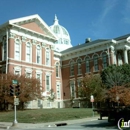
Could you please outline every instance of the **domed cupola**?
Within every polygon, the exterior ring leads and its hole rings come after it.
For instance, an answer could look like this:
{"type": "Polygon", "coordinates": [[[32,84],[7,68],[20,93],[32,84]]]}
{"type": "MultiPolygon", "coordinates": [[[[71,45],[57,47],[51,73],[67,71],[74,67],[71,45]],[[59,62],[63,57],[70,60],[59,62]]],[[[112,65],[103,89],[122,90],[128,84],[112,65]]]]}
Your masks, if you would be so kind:
{"type": "Polygon", "coordinates": [[[51,26],[50,27],[51,29],[57,37],[58,39],[58,40],[55,44],[55,50],[60,52],[69,48],[72,47],[70,37],[68,32],[64,27],[59,24],[58,20],[56,15],[55,14],[54,24],[51,26]]]}

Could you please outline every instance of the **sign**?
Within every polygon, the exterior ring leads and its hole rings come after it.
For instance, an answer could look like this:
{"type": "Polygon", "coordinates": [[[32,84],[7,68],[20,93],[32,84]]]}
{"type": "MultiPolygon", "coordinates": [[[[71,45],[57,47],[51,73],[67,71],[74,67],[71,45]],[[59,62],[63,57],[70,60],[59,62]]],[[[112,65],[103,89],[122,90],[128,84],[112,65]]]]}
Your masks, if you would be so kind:
{"type": "Polygon", "coordinates": [[[14,85],[17,85],[18,83],[18,81],[16,80],[12,80],[12,84],[14,85]]]}
{"type": "Polygon", "coordinates": [[[124,118],[120,118],[118,121],[118,125],[117,123],[119,130],[122,130],[128,128],[130,129],[130,120],[126,122],[125,123],[124,118]]]}
{"type": "Polygon", "coordinates": [[[95,96],[91,95],[90,102],[94,102],[94,97],[95,96]]]}
{"type": "Polygon", "coordinates": [[[19,105],[19,98],[14,98],[14,105],[19,105]]]}

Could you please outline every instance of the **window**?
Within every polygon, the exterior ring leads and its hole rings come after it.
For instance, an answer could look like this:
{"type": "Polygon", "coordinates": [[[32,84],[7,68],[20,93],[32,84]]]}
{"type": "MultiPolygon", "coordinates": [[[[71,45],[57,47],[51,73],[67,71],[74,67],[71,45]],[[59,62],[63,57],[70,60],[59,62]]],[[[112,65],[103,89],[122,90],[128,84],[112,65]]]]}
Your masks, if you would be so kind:
{"type": "Polygon", "coordinates": [[[6,57],[7,53],[6,51],[7,49],[7,45],[5,41],[3,43],[3,60],[6,60],[7,56],[6,57]]]}
{"type": "Polygon", "coordinates": [[[27,71],[26,76],[27,78],[31,78],[31,73],[28,73],[27,71]]]}
{"type": "Polygon", "coordinates": [[[40,45],[37,45],[37,63],[40,64],[41,62],[41,50],[40,45]]]}
{"type": "Polygon", "coordinates": [[[90,63],[89,58],[88,56],[85,60],[86,62],[86,73],[89,73],[90,71],[90,63]]]}
{"type": "Polygon", "coordinates": [[[56,87],[57,91],[56,90],[57,98],[57,99],[60,98],[60,84],[58,83],[56,87]]]}
{"type": "Polygon", "coordinates": [[[19,39],[16,39],[15,44],[15,58],[16,60],[20,60],[21,59],[20,54],[21,53],[20,48],[20,44],[21,46],[19,39]]]}
{"type": "Polygon", "coordinates": [[[108,54],[104,53],[103,52],[102,57],[103,68],[106,68],[107,66],[107,55],[108,54]]]}
{"type": "Polygon", "coordinates": [[[37,74],[37,79],[39,79],[40,81],[41,77],[40,74],[37,74]]]}
{"type": "Polygon", "coordinates": [[[78,59],[77,63],[78,67],[78,74],[81,74],[81,59],[78,59]]]}
{"type": "Polygon", "coordinates": [[[20,71],[15,71],[15,75],[20,75],[20,71]]]}
{"type": "Polygon", "coordinates": [[[71,97],[75,97],[75,86],[74,81],[70,81],[70,87],[71,97]]]}
{"type": "Polygon", "coordinates": [[[14,69],[14,74],[17,75],[21,75],[21,67],[17,66],[15,66],[14,69]]]}
{"type": "Polygon", "coordinates": [[[48,47],[46,50],[46,65],[50,65],[50,51],[48,47]]]}
{"type": "Polygon", "coordinates": [[[28,42],[26,45],[26,61],[29,62],[31,61],[31,44],[28,42]]]}
{"type": "Polygon", "coordinates": [[[74,74],[74,65],[73,61],[71,61],[70,66],[70,76],[73,76],[74,74]]]}
{"type": "Polygon", "coordinates": [[[94,64],[94,71],[98,71],[98,56],[96,55],[93,56],[94,64]]]}
{"type": "Polygon", "coordinates": [[[59,63],[56,63],[56,77],[59,77],[59,63]]]}
{"type": "Polygon", "coordinates": [[[81,85],[81,79],[78,79],[77,82],[77,86],[80,87],[81,85]]]}
{"type": "Polygon", "coordinates": [[[50,86],[50,76],[48,75],[46,75],[46,90],[49,91],[50,91],[51,87],[50,86]]]}

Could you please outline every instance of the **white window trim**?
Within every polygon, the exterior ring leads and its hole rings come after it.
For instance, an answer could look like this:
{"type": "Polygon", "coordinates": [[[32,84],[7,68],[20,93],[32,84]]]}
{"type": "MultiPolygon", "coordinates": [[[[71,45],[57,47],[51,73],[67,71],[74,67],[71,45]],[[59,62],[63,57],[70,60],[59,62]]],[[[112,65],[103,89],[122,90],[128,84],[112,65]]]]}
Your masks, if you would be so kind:
{"type": "Polygon", "coordinates": [[[70,76],[74,76],[74,62],[72,60],[70,63],[70,76]],[[73,67],[73,72],[72,70],[73,67]]]}
{"type": "Polygon", "coordinates": [[[70,82],[70,91],[71,93],[70,94],[72,98],[72,89],[71,85],[73,82],[74,88],[74,98],[76,98],[75,86],[75,82],[76,81],[72,80],[70,82]]]}
{"type": "Polygon", "coordinates": [[[88,57],[85,58],[85,67],[86,67],[86,73],[90,73],[90,58],[88,57]],[[89,71],[87,71],[87,67],[89,67],[89,71]],[[87,61],[89,62],[87,63],[87,61]],[[88,65],[87,65],[88,64],[88,65]]]}
{"type": "Polygon", "coordinates": [[[103,69],[104,69],[108,66],[107,63],[107,53],[104,52],[103,54],[102,52],[102,61],[103,69]],[[105,58],[105,62],[104,62],[104,58],[105,58]],[[106,63],[106,67],[105,65],[104,67],[105,64],[103,64],[106,63]],[[105,53],[105,57],[104,56],[105,53]]]}
{"type": "Polygon", "coordinates": [[[28,68],[25,68],[25,74],[30,73],[30,77],[32,77],[32,69],[28,68]]]}
{"type": "Polygon", "coordinates": [[[57,99],[61,99],[61,86],[60,82],[56,82],[56,94],[57,99]],[[59,98],[58,96],[57,89],[58,91],[58,86],[57,85],[59,85],[59,98]]]}
{"type": "Polygon", "coordinates": [[[31,62],[32,62],[32,45],[30,41],[29,41],[27,42],[26,43],[26,63],[27,61],[28,63],[27,58],[27,45],[29,42],[30,46],[30,61],[28,62],[31,62]]]}
{"type": "Polygon", "coordinates": [[[16,71],[19,71],[20,73],[19,74],[21,75],[21,67],[17,66],[15,66],[14,69],[14,75],[16,71]]]}
{"type": "Polygon", "coordinates": [[[42,85],[42,71],[40,70],[36,70],[36,77],[37,79],[37,74],[40,74],[40,82],[42,85]]]}
{"type": "Polygon", "coordinates": [[[14,52],[14,56],[15,60],[21,60],[21,40],[18,38],[16,38],[15,41],[15,46],[14,44],[15,47],[14,52]],[[18,39],[19,41],[20,48],[19,52],[20,50],[19,54],[20,52],[19,56],[20,54],[19,59],[16,59],[16,54],[15,56],[16,52],[16,44],[18,39]]]}
{"type": "Polygon", "coordinates": [[[45,75],[45,89],[48,93],[50,91],[52,87],[51,84],[51,73],[50,72],[46,72],[45,75]],[[46,76],[49,76],[49,82],[50,86],[49,90],[47,90],[46,83],[46,76]]]}
{"type": "Polygon", "coordinates": [[[78,75],[82,74],[82,59],[78,59],[77,62],[78,75]]]}
{"type": "Polygon", "coordinates": [[[59,78],[60,76],[60,66],[59,62],[56,62],[55,66],[55,70],[57,74],[57,66],[58,68],[58,77],[56,74],[56,78],[59,78]]]}
{"type": "Polygon", "coordinates": [[[40,44],[37,44],[36,49],[36,64],[41,64],[42,62],[42,55],[41,57],[42,52],[42,48],[40,44]],[[37,63],[37,47],[40,46],[40,63],[37,63]]]}
{"type": "Polygon", "coordinates": [[[93,58],[94,71],[95,72],[99,71],[99,67],[98,60],[98,56],[99,55],[94,55],[93,58]],[[96,67],[97,64],[97,70],[95,69],[96,67]],[[95,56],[96,56],[96,60],[95,57],[95,56]],[[95,63],[96,63],[96,64],[95,65],[95,63]]]}
{"type": "Polygon", "coordinates": [[[49,48],[46,48],[45,53],[45,62],[46,66],[50,66],[51,64],[51,52],[49,48]],[[47,64],[46,59],[46,53],[49,52],[49,64],[47,64]]]}

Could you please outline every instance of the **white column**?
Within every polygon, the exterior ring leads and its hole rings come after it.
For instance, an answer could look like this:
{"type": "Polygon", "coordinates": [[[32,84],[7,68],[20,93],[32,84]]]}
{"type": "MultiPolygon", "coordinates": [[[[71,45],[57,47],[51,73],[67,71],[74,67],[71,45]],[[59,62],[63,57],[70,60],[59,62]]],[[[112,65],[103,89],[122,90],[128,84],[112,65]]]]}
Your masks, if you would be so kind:
{"type": "Polygon", "coordinates": [[[125,45],[124,50],[124,63],[127,63],[128,65],[128,58],[127,51],[128,49],[125,45]]]}
{"type": "Polygon", "coordinates": [[[116,52],[114,48],[114,46],[110,46],[111,50],[111,54],[112,64],[116,64],[116,52]]]}

